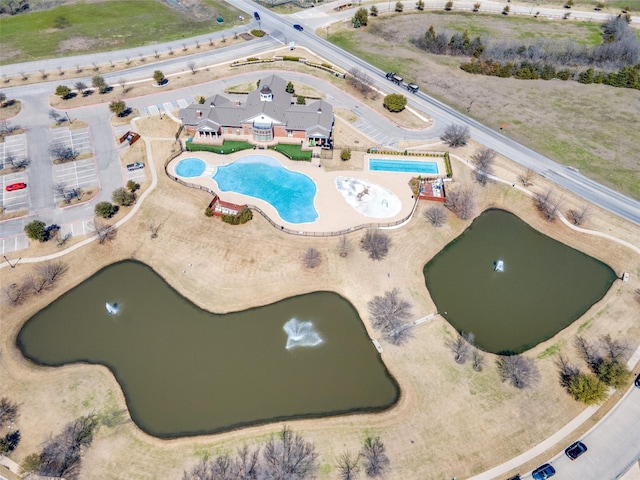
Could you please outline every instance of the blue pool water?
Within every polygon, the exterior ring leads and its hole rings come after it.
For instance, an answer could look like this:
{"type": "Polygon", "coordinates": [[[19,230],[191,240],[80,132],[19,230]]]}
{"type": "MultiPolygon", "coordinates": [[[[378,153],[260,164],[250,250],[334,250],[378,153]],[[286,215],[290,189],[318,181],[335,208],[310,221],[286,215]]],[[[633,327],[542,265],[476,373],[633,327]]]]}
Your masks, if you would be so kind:
{"type": "Polygon", "coordinates": [[[232,191],[263,200],[269,203],[275,208],[282,219],[289,223],[297,224],[311,222],[319,218],[314,206],[314,200],[316,193],[316,185],[309,177],[303,174],[287,170],[277,161],[271,157],[259,155],[249,155],[235,161],[228,165],[218,167],[213,177],[222,192],[232,191]]]}
{"type": "Polygon", "coordinates": [[[186,178],[190,178],[199,176],[205,171],[206,165],[204,161],[200,159],[196,158],[186,158],[178,162],[175,169],[176,173],[180,176],[186,178]]]}
{"type": "Polygon", "coordinates": [[[369,169],[375,171],[406,172],[411,173],[415,173],[438,174],[439,172],[437,162],[421,161],[389,160],[381,159],[369,159],[369,169]]]}

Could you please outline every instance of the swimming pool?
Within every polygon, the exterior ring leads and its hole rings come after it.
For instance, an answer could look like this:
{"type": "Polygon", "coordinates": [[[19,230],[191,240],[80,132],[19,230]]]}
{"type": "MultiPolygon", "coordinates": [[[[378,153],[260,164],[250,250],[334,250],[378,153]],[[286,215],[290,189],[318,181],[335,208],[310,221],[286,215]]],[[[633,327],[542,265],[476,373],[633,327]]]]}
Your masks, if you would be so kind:
{"type": "Polygon", "coordinates": [[[436,162],[403,160],[375,159],[371,158],[369,161],[369,170],[376,171],[404,172],[411,173],[439,174],[438,164],[436,162]]]}
{"type": "Polygon", "coordinates": [[[239,193],[266,201],[273,206],[284,221],[295,224],[313,222],[319,217],[314,205],[314,201],[317,189],[315,183],[306,175],[285,169],[278,161],[270,157],[262,155],[249,155],[224,166],[219,166],[212,178],[217,182],[220,191],[239,193]]]}
{"type": "Polygon", "coordinates": [[[176,174],[182,177],[186,178],[190,178],[199,176],[206,170],[206,165],[204,161],[200,159],[196,158],[186,158],[179,161],[176,166],[175,169],[176,174]]]}

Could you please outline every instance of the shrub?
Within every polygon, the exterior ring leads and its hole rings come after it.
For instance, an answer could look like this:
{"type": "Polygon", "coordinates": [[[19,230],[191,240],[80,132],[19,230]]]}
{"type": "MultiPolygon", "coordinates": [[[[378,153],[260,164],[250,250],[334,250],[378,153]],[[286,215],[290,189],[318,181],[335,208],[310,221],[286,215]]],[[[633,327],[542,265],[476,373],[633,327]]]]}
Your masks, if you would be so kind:
{"type": "Polygon", "coordinates": [[[351,150],[347,148],[348,149],[343,149],[341,152],[340,157],[342,161],[347,161],[351,159],[351,150]]]}
{"type": "Polygon", "coordinates": [[[71,92],[70,88],[64,85],[58,85],[54,93],[64,99],[68,98],[71,92]]]}
{"type": "Polygon", "coordinates": [[[605,384],[593,374],[579,373],[571,379],[567,388],[568,392],[572,395],[575,400],[580,401],[588,405],[598,404],[604,401],[607,397],[607,388],[605,384]]]}
{"type": "Polygon", "coordinates": [[[392,112],[398,112],[402,111],[406,107],[407,101],[406,97],[402,95],[398,94],[389,94],[384,98],[383,105],[385,108],[392,112]]]}
{"type": "Polygon", "coordinates": [[[119,188],[114,190],[112,194],[112,200],[117,204],[123,206],[128,206],[132,205],[135,201],[136,197],[135,193],[130,192],[123,188],[119,188]]]}
{"type": "Polygon", "coordinates": [[[258,29],[254,29],[250,31],[252,35],[259,38],[263,37],[266,33],[262,30],[258,29]]]}
{"type": "Polygon", "coordinates": [[[46,223],[42,221],[38,220],[34,220],[24,226],[24,231],[29,239],[36,240],[43,242],[48,239],[48,234],[46,228],[46,223]]]}
{"type": "Polygon", "coordinates": [[[232,225],[237,225],[246,223],[252,219],[253,215],[252,210],[247,207],[246,206],[235,215],[229,214],[224,214],[221,218],[223,221],[232,225]]]}
{"type": "Polygon", "coordinates": [[[94,210],[95,214],[100,217],[105,218],[109,218],[113,216],[115,212],[115,207],[112,203],[105,201],[96,204],[94,210]]]}

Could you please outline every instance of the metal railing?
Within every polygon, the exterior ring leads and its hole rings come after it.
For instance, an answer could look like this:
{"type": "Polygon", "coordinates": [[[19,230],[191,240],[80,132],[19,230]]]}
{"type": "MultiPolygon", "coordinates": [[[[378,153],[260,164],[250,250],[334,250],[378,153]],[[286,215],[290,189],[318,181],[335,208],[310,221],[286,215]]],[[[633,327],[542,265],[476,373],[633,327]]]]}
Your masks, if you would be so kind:
{"type": "MultiPolygon", "coordinates": [[[[371,223],[363,224],[341,230],[325,232],[313,232],[290,229],[273,221],[270,216],[257,206],[247,203],[246,207],[262,215],[264,219],[275,228],[287,234],[302,236],[321,237],[340,236],[360,230],[365,229],[380,229],[391,228],[402,224],[411,219],[415,212],[419,199],[415,195],[414,204],[410,213],[403,218],[393,222],[381,223],[371,223]]],[[[169,178],[186,187],[205,191],[220,198],[219,194],[210,188],[200,185],[187,182],[171,174],[166,170],[169,163],[183,152],[182,147],[180,143],[181,150],[169,156],[165,162],[164,167],[165,173],[169,178]]]]}

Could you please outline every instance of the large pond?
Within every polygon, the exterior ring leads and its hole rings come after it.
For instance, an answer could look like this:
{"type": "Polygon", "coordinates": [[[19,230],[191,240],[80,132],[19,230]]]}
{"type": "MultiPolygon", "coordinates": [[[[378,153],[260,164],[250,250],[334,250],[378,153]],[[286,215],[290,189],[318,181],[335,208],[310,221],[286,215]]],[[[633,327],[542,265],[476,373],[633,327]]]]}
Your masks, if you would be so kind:
{"type": "Polygon", "coordinates": [[[615,272],[606,264],[540,233],[511,213],[500,210],[488,210],[479,216],[466,231],[437,254],[424,268],[427,287],[440,313],[459,331],[474,333],[479,348],[493,353],[522,352],[550,338],[580,317],[604,296],[616,278],[615,272]]]}
{"type": "MultiPolygon", "coordinates": [[[[398,386],[385,368],[354,307],[336,293],[320,292],[294,297],[271,305],[230,314],[218,315],[199,309],[175,291],[150,268],[137,262],[125,261],[105,268],[31,318],[18,334],[18,345],[25,356],[40,364],[56,366],[77,362],[103,364],[111,369],[123,389],[132,418],[145,431],[155,436],[170,437],[217,432],[253,424],[302,417],[315,417],[349,412],[385,409],[394,404],[399,396],[398,386]],[[106,302],[117,303],[117,313],[112,315],[107,312],[106,302]]],[[[212,288],[208,295],[214,298],[219,294],[212,288]]]]}

